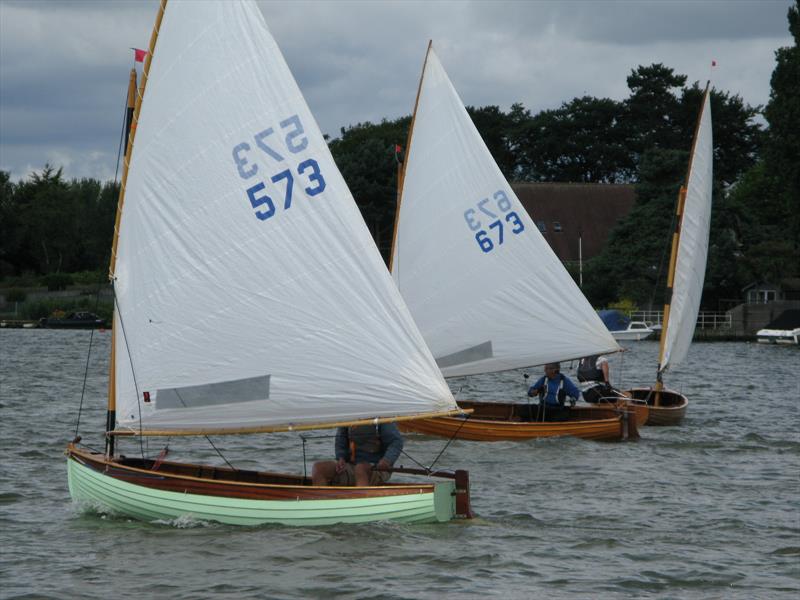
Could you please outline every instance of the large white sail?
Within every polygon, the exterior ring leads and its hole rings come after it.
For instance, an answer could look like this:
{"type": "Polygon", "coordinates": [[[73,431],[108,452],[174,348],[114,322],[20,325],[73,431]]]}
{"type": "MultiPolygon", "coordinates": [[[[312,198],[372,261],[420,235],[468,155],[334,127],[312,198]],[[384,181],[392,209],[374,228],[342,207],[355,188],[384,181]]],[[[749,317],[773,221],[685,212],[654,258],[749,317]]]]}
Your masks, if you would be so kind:
{"type": "Polygon", "coordinates": [[[686,357],[695,329],[702,292],[706,266],[712,201],[713,165],[713,145],[710,101],[708,91],[705,96],[691,159],[679,238],[670,310],[665,333],[664,355],[660,367],[663,372],[668,366],[678,364],[686,357]]]}
{"type": "Polygon", "coordinates": [[[170,0],[163,18],[136,133],[121,224],[115,278],[117,304],[116,385],[118,430],[212,430],[333,423],[367,418],[404,416],[456,409],[455,402],[387,270],[318,128],[255,2],[170,0]]]}
{"type": "Polygon", "coordinates": [[[406,161],[391,272],[445,377],[503,370],[619,350],[618,345],[535,226],[500,171],[431,47],[427,56],[406,161]]]}

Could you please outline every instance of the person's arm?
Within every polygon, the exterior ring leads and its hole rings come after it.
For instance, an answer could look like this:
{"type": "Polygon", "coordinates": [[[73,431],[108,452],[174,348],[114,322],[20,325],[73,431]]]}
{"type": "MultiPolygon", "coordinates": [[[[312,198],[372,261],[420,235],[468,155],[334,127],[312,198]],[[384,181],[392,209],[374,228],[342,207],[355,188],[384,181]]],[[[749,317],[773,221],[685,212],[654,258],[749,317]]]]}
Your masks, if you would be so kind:
{"type": "Polygon", "coordinates": [[[337,460],[349,461],[350,455],[348,431],[346,427],[339,427],[337,429],[335,441],[335,456],[337,460]]]}
{"type": "Polygon", "coordinates": [[[607,360],[604,360],[601,364],[601,369],[603,374],[603,378],[605,383],[610,385],[609,365],[607,360]]]}
{"type": "Polygon", "coordinates": [[[545,377],[543,376],[534,384],[529,388],[528,392],[528,396],[532,397],[537,394],[542,387],[544,383],[545,377]]]}
{"type": "Polygon", "coordinates": [[[382,445],[385,449],[383,456],[377,465],[386,468],[392,466],[399,457],[404,444],[403,438],[396,424],[394,423],[380,425],[380,433],[382,445]]]}

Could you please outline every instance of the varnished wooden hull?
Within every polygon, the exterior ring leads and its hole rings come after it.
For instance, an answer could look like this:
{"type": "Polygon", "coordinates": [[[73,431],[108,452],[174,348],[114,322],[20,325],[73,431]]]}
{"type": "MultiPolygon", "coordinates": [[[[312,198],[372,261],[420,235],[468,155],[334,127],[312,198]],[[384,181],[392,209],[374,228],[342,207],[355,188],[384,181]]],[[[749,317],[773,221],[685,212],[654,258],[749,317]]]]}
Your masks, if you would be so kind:
{"type": "Polygon", "coordinates": [[[633,439],[638,439],[638,425],[647,419],[647,407],[643,405],[637,408],[609,406],[578,406],[570,408],[570,419],[566,421],[546,422],[529,422],[516,419],[521,404],[515,403],[471,402],[461,401],[458,406],[475,411],[470,417],[445,417],[401,422],[397,424],[403,430],[443,437],[475,441],[501,441],[526,440],[540,438],[570,436],[586,439],[610,441],[633,439]]]}
{"type": "Polygon", "coordinates": [[[665,426],[670,426],[679,425],[684,419],[688,405],[688,399],[680,393],[670,390],[665,389],[661,391],[661,398],[658,406],[655,405],[655,391],[651,388],[634,388],[626,392],[633,398],[647,403],[649,410],[649,414],[646,425],[665,426]]]}
{"type": "MultiPolygon", "coordinates": [[[[74,500],[97,505],[105,510],[143,520],[170,520],[186,518],[240,525],[257,525],[268,523],[305,526],[390,520],[404,522],[424,522],[447,521],[457,516],[470,517],[468,476],[463,472],[435,474],[449,479],[441,482],[414,484],[394,484],[366,487],[341,487],[311,486],[309,480],[299,476],[229,469],[209,466],[136,459],[107,459],[101,454],[85,451],[71,445],[67,448],[69,488],[74,500]]],[[[412,469],[396,469],[400,472],[420,473],[412,469]]]]}

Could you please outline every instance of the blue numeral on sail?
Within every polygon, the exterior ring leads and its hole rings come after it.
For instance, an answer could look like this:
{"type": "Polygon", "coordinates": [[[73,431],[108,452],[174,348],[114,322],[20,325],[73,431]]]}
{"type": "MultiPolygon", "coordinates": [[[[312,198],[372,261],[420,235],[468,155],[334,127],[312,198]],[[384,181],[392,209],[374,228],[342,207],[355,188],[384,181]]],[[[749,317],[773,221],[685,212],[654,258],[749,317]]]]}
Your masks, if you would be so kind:
{"type": "Polygon", "coordinates": [[[480,200],[477,205],[480,211],[492,218],[497,218],[497,214],[496,214],[484,206],[489,202],[489,198],[485,198],[480,200]]]}
{"type": "Polygon", "coordinates": [[[326,183],[320,172],[319,166],[316,160],[312,159],[307,159],[298,165],[298,173],[302,174],[310,168],[313,171],[308,176],[308,181],[316,183],[316,187],[309,187],[305,188],[305,192],[310,196],[314,196],[325,190],[326,183]]]}
{"type": "Polygon", "coordinates": [[[464,217],[467,224],[471,231],[477,231],[480,227],[480,222],[474,218],[476,212],[472,207],[464,212],[464,217]]]}
{"type": "Polygon", "coordinates": [[[490,252],[495,246],[485,230],[481,230],[476,233],[475,238],[484,253],[490,252]]]}
{"type": "Polygon", "coordinates": [[[265,189],[266,185],[262,182],[249,188],[247,192],[252,208],[257,209],[262,206],[267,205],[267,211],[256,210],[255,213],[260,220],[267,220],[275,214],[275,207],[271,198],[265,194],[264,196],[256,197],[257,193],[265,189]]]}
{"type": "Polygon", "coordinates": [[[503,212],[509,211],[512,205],[511,201],[503,190],[498,190],[493,196],[497,201],[497,205],[499,209],[503,212]]]}
{"type": "Polygon", "coordinates": [[[498,245],[503,245],[503,226],[502,221],[498,220],[493,222],[489,225],[490,229],[498,229],[499,237],[498,241],[498,245]]]}
{"type": "Polygon", "coordinates": [[[243,179],[248,179],[257,172],[258,168],[256,164],[251,165],[250,169],[245,169],[248,163],[247,159],[242,154],[242,152],[250,151],[250,147],[247,143],[243,142],[233,148],[232,154],[239,174],[243,179]]]}
{"type": "Polygon", "coordinates": [[[307,147],[308,143],[308,139],[304,135],[304,129],[297,114],[293,115],[280,123],[281,128],[285,129],[290,126],[293,126],[293,130],[287,133],[285,140],[287,148],[293,153],[299,153],[307,147]],[[301,139],[296,142],[294,140],[300,136],[303,136],[301,139]]]}
{"type": "Polygon", "coordinates": [[[284,209],[289,209],[291,205],[293,185],[293,177],[291,171],[286,170],[272,176],[271,180],[274,184],[283,179],[286,179],[287,183],[286,188],[284,205],[284,209]]]}
{"type": "Polygon", "coordinates": [[[283,161],[283,156],[267,145],[265,141],[267,137],[274,133],[273,128],[267,128],[254,136],[257,145],[262,150],[277,161],[283,161]]]}
{"type": "Polygon", "coordinates": [[[513,223],[514,227],[511,233],[518,234],[524,230],[524,225],[520,219],[516,212],[513,211],[508,213],[505,217],[506,222],[513,223]]]}

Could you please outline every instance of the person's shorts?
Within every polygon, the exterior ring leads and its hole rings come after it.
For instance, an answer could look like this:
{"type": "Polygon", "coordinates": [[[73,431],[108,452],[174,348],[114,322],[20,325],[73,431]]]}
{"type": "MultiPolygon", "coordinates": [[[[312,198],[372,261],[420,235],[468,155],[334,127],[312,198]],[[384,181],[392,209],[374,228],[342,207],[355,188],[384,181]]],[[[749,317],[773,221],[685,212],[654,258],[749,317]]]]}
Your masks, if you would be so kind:
{"type": "MultiPolygon", "coordinates": [[[[334,476],[332,483],[335,486],[355,486],[355,472],[354,474],[355,464],[347,463],[342,471],[334,476]]],[[[369,485],[373,486],[380,485],[387,482],[391,476],[391,472],[373,470],[371,474],[369,485]]]]}

